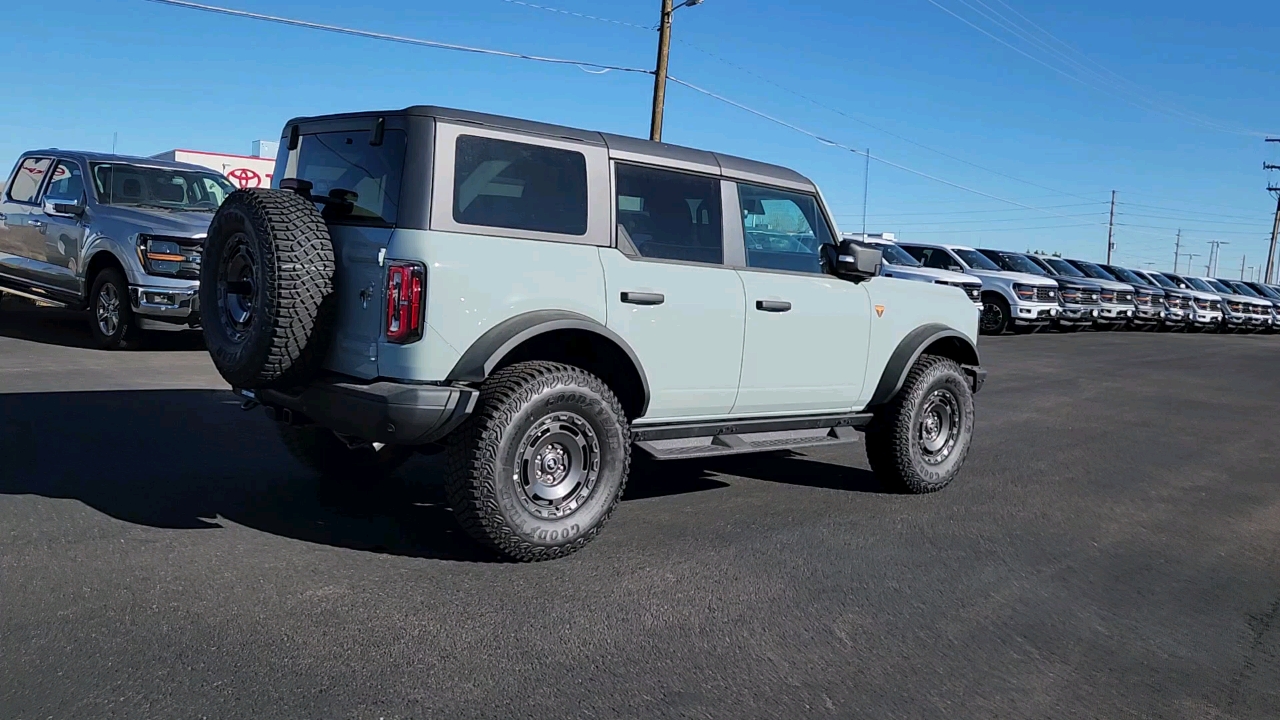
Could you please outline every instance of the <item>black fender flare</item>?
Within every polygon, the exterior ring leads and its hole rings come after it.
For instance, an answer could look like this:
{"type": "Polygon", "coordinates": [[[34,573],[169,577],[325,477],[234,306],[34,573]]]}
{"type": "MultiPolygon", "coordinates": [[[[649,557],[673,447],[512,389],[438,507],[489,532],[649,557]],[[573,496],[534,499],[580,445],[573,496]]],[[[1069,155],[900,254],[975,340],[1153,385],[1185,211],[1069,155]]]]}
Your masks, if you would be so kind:
{"type": "Polygon", "coordinates": [[[977,348],[970,339],[959,332],[942,324],[932,323],[917,328],[906,335],[890,356],[868,406],[882,405],[893,398],[903,386],[909,372],[926,349],[940,340],[955,338],[962,349],[960,358],[955,358],[963,366],[976,368],[971,375],[975,393],[981,386],[981,379],[986,374],[980,371],[980,358],[977,348]]]}
{"type": "Polygon", "coordinates": [[[592,333],[615,345],[625,353],[639,378],[643,389],[643,405],[639,416],[643,416],[650,401],[650,389],[647,377],[636,353],[623,338],[600,322],[579,313],[563,310],[537,310],[514,316],[499,323],[484,333],[467,349],[446,378],[446,382],[480,383],[486,380],[506,355],[523,343],[545,333],[563,330],[578,330],[592,333]]]}

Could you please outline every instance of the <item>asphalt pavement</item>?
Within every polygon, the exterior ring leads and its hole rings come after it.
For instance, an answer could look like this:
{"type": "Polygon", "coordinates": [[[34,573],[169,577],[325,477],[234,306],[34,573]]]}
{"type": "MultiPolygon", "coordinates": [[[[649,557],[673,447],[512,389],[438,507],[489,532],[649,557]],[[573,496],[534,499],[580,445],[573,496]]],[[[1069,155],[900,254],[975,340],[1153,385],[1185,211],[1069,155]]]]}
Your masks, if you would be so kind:
{"type": "Polygon", "coordinates": [[[598,540],[567,560],[529,565],[495,563],[460,535],[443,500],[436,460],[415,459],[386,487],[323,484],[287,456],[261,412],[242,413],[195,340],[167,335],[142,352],[89,350],[82,319],[65,312],[0,310],[0,718],[691,718],[1280,718],[1280,495],[1275,420],[1280,391],[1280,337],[1093,333],[984,339],[981,349],[991,376],[979,398],[976,442],[962,477],[942,493],[918,497],[882,493],[858,444],[815,453],[646,465],[633,478],[619,510],[598,540]]]}

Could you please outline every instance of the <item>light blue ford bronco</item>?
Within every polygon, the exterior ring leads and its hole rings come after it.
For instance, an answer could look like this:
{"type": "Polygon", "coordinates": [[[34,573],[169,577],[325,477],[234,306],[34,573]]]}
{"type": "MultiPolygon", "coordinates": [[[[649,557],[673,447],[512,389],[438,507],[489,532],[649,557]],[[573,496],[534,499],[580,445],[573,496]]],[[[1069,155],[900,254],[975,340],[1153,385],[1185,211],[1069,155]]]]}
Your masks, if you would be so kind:
{"type": "Polygon", "coordinates": [[[985,379],[977,351],[978,317],[963,289],[880,277],[880,251],[841,238],[815,184],[791,170],[725,155],[583,130],[434,107],[294,119],[284,129],[273,189],[236,191],[219,207],[205,242],[200,290],[206,342],[216,367],[250,406],[265,405],[294,457],[322,472],[370,482],[416,453],[445,453],[447,493],[461,527],[502,556],[525,561],[560,557],[581,548],[599,532],[623,494],[634,450],[658,461],[779,450],[865,440],[870,465],[886,485],[907,492],[936,492],[957,476],[968,452],[974,427],[974,395],[985,379]]]}

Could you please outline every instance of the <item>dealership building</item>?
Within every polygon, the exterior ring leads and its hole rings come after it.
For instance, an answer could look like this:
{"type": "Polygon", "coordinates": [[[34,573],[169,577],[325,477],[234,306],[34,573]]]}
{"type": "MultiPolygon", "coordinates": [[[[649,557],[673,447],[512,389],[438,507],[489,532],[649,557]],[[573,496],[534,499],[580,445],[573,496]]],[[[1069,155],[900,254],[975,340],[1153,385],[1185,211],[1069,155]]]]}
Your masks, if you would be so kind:
{"type": "Polygon", "coordinates": [[[182,149],[177,149],[150,156],[153,159],[193,164],[220,172],[239,188],[270,187],[274,170],[276,156],[279,145],[278,141],[259,140],[253,142],[250,155],[238,155],[182,149]]]}

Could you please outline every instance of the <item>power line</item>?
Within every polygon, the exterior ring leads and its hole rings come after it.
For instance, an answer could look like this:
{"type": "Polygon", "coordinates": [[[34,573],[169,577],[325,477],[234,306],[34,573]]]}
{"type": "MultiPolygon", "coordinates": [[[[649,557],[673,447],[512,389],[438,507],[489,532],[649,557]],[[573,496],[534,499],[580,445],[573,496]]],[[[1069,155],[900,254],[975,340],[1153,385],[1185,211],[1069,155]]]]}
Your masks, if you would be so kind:
{"type": "Polygon", "coordinates": [[[501,0],[504,2],[511,4],[554,13],[577,17],[583,19],[629,27],[650,32],[655,32],[656,28],[623,21],[600,17],[567,10],[560,9],[517,0],[501,0]]]}
{"type": "Polygon", "coordinates": [[[1236,214],[1212,213],[1200,211],[1191,211],[1184,208],[1173,208],[1121,201],[1116,204],[1121,207],[1133,207],[1151,210],[1157,210],[1197,216],[1245,219],[1247,216],[1236,214]]]}
{"type": "Polygon", "coordinates": [[[1137,213],[1122,213],[1118,212],[1116,216],[1170,220],[1188,222],[1198,222],[1206,224],[1254,226],[1262,228],[1271,224],[1265,221],[1257,222],[1244,222],[1213,219],[1200,221],[1183,217],[1176,217],[1161,215],[1153,215],[1137,213]]]}
{"type": "MultiPolygon", "coordinates": [[[[1097,227],[1097,223],[1083,223],[1077,224],[1006,228],[981,228],[957,230],[909,230],[908,232],[913,235],[948,234],[975,234],[1050,229],[1060,229],[1084,227],[1097,227]]],[[[887,225],[893,225],[893,223],[881,223],[887,225]]]]}
{"type": "MultiPolygon", "coordinates": [[[[959,225],[981,223],[1027,222],[1036,218],[1021,217],[1017,218],[996,218],[949,221],[944,220],[928,221],[886,222],[882,220],[876,221],[882,224],[907,225],[959,225]]],[[[1057,216],[1066,219],[1073,219],[1085,217],[1097,217],[1100,212],[1061,215],[1057,216]]],[[[854,216],[847,213],[835,213],[837,218],[854,216]]]]}
{"type": "Polygon", "coordinates": [[[211,13],[250,19],[315,30],[417,46],[548,63],[598,69],[602,72],[613,71],[652,75],[653,71],[645,69],[611,65],[593,62],[532,55],[413,38],[275,16],[180,0],[145,0],[148,2],[211,13]]]}
{"type": "MultiPolygon", "coordinates": [[[[869,214],[870,217],[904,217],[949,215],[960,215],[992,213],[1026,212],[1020,209],[1008,208],[995,209],[950,211],[932,212],[904,212],[898,213],[889,211],[869,214]]],[[[1103,200],[1097,202],[1068,204],[1049,206],[1042,206],[1036,209],[1049,209],[1072,208],[1091,206],[1105,204],[1103,200]]]]}

